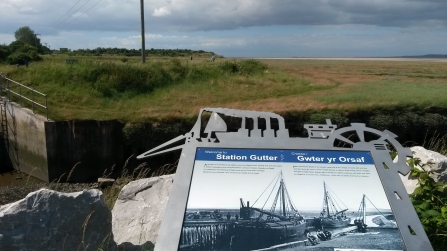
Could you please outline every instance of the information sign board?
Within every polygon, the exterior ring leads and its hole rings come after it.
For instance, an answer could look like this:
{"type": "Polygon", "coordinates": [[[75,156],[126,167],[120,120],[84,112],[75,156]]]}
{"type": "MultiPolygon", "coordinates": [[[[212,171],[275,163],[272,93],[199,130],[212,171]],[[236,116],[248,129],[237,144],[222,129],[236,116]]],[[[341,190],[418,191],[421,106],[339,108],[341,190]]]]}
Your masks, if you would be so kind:
{"type": "Polygon", "coordinates": [[[383,132],[354,123],[349,127],[338,129],[328,121],[326,125],[304,125],[308,130],[309,138],[290,138],[282,118],[278,114],[217,108],[206,108],[201,111],[198,121],[190,133],[142,154],[140,158],[162,153],[174,149],[183,149],[169,202],[156,244],[155,250],[332,250],[342,251],[347,250],[433,250],[397,173],[407,174],[409,170],[405,160],[412,154],[397,142],[394,135],[387,131],[383,132]],[[237,131],[229,130],[220,115],[241,117],[241,124],[237,131]],[[205,129],[201,128],[201,116],[204,111],[213,112],[205,129]],[[185,140],[185,144],[166,150],[160,150],[179,140],[185,140]],[[400,159],[394,162],[390,156],[390,147],[396,150],[400,159]],[[253,119],[252,128],[247,128],[246,119],[253,119]],[[266,120],[264,126],[259,126],[262,119],[266,120]]]}

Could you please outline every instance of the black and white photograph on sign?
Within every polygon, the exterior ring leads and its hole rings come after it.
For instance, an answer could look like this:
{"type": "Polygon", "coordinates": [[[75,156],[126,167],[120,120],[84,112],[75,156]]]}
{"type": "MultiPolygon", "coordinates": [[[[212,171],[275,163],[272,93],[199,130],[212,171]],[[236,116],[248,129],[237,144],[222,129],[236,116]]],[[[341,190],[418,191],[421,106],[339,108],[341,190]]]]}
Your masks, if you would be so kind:
{"type": "Polygon", "coordinates": [[[196,156],[178,250],[213,250],[217,251],[278,250],[345,251],[406,250],[398,227],[375,166],[369,152],[324,151],[276,150],[233,149],[211,149],[206,150],[199,149],[196,156]]]}

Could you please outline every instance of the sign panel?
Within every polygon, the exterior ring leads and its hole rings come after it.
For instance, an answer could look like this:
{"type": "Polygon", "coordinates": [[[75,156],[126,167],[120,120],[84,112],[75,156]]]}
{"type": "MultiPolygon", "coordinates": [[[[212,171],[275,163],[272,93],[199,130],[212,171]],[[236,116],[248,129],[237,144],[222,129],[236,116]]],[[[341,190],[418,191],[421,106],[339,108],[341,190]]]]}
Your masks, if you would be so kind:
{"type": "Polygon", "coordinates": [[[384,191],[370,152],[360,151],[284,150],[274,149],[243,149],[197,148],[192,177],[179,245],[179,250],[254,250],[279,245],[294,245],[293,250],[308,250],[309,246],[317,246],[323,248],[358,250],[406,250],[403,241],[388,200],[384,191]]]}
{"type": "Polygon", "coordinates": [[[142,154],[137,158],[145,158],[175,150],[182,149],[181,155],[165,215],[155,247],[155,251],[194,250],[291,250],[358,251],[385,250],[428,251],[433,250],[403,185],[399,177],[408,173],[410,168],[405,160],[413,155],[409,149],[401,146],[393,133],[386,130],[380,131],[356,122],[339,129],[328,120],[323,124],[304,124],[308,137],[290,137],[284,118],[275,113],[219,108],[202,108],[197,121],[189,133],[181,135],[142,154]],[[210,112],[208,123],[204,123],[202,114],[210,112]],[[391,149],[397,153],[398,159],[391,159],[391,149]]]}

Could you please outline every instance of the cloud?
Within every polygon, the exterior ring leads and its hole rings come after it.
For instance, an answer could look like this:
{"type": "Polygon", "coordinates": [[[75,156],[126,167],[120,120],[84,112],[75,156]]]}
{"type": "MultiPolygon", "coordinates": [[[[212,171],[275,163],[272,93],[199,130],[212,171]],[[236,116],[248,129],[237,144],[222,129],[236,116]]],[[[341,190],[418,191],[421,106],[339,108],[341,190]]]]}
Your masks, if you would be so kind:
{"type": "Polygon", "coordinates": [[[445,15],[445,9],[447,9],[447,1],[437,0],[395,0],[391,1],[385,0],[377,0],[373,1],[367,0],[333,0],[328,3],[333,8],[343,12],[349,17],[349,23],[362,24],[368,24],[380,26],[401,27],[408,27],[412,26],[429,25],[434,19],[445,25],[447,24],[447,15],[445,15]]]}
{"type": "MultiPolygon", "coordinates": [[[[244,27],[280,25],[321,25],[362,24],[389,27],[429,26],[433,23],[447,27],[447,1],[443,0],[314,0],[223,0],[145,0],[146,27],[152,31],[161,32],[231,30],[244,27]]],[[[51,33],[73,30],[120,31],[138,31],[140,18],[140,5],[138,0],[96,0],[88,2],[83,0],[60,20],[57,20],[73,6],[74,1],[44,0],[1,0],[0,5],[2,12],[0,30],[14,30],[24,25],[31,25],[36,29],[51,33]],[[97,2],[98,4],[77,20],[73,21],[77,16],[85,12],[97,2]]]]}
{"type": "Polygon", "coordinates": [[[157,17],[166,16],[170,15],[171,13],[168,7],[165,6],[160,8],[155,9],[152,15],[153,16],[157,17]]]}
{"type": "Polygon", "coordinates": [[[343,34],[327,31],[310,34],[276,35],[245,36],[230,38],[224,38],[217,41],[220,45],[215,46],[201,47],[229,57],[251,57],[255,55],[258,57],[388,57],[408,55],[421,55],[434,53],[447,54],[447,48],[441,44],[447,39],[447,33],[425,32],[416,32],[412,30],[401,30],[393,32],[386,32],[374,34],[353,33],[343,34]],[[228,44],[228,47],[221,45],[228,44]]]}
{"type": "MultiPolygon", "coordinates": [[[[325,53],[334,56],[345,54],[354,55],[379,55],[381,50],[383,55],[391,55],[435,53],[445,53],[445,43],[447,23],[447,0],[441,0],[225,0],[144,0],[147,48],[183,48],[211,50],[223,55],[258,55],[271,56],[275,53],[284,55],[301,56],[317,56],[325,53]]],[[[63,47],[74,48],[117,47],[138,48],[140,43],[140,0],[80,0],[76,6],[77,1],[47,0],[0,0],[0,43],[9,43],[15,30],[23,26],[29,26],[37,33],[41,34],[42,41],[50,43],[53,48],[63,47]]]]}
{"type": "MultiPolygon", "coordinates": [[[[256,0],[233,0],[221,1],[199,0],[194,1],[188,0],[176,0],[167,5],[167,2],[160,3],[170,8],[171,18],[163,20],[163,29],[178,31],[179,30],[230,30],[242,27],[279,25],[327,25],[350,24],[363,24],[387,27],[407,27],[430,24],[434,19],[446,26],[447,16],[444,11],[447,7],[447,1],[403,0],[315,0],[311,1],[307,0],[256,0]]],[[[148,5],[158,6],[155,1],[148,1],[148,5]]],[[[157,21],[153,25],[156,30],[157,21]]]]}

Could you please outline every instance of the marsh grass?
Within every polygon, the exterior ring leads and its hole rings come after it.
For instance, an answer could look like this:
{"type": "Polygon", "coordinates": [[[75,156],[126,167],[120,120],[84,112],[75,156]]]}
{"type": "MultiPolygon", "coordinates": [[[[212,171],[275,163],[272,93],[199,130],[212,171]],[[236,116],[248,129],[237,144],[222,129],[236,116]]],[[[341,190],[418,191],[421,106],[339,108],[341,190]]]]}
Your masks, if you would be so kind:
{"type": "MultiPolygon", "coordinates": [[[[445,86],[447,79],[447,62],[413,61],[359,60],[309,60],[305,59],[285,60],[266,59],[260,61],[267,64],[273,70],[281,71],[308,81],[313,85],[325,86],[337,83],[335,87],[320,91],[313,91],[300,98],[288,98],[284,101],[296,102],[296,110],[321,109],[335,109],[347,111],[366,110],[372,110],[377,108],[408,107],[416,106],[423,107],[440,107],[445,108],[447,104],[445,97],[447,93],[445,86]]],[[[294,108],[282,105],[282,109],[294,108]]]]}
{"type": "MultiPolygon", "coordinates": [[[[205,62],[201,60],[188,61],[183,58],[174,58],[153,60],[145,64],[128,62],[123,62],[112,57],[107,59],[99,59],[95,57],[85,57],[76,64],[67,64],[63,61],[54,58],[34,63],[32,67],[23,67],[15,68],[8,66],[0,66],[0,71],[10,78],[48,95],[48,104],[50,111],[50,118],[54,120],[73,119],[117,119],[125,121],[135,121],[143,117],[165,117],[179,114],[166,112],[167,108],[173,103],[178,103],[182,106],[186,106],[195,111],[195,105],[208,103],[220,103],[260,97],[280,96],[291,93],[289,89],[308,90],[310,86],[302,85],[298,81],[296,86],[290,84],[282,88],[270,88],[270,83],[258,84],[259,80],[267,68],[265,64],[255,60],[231,60],[219,62],[205,62]],[[154,114],[150,111],[145,111],[149,106],[159,109],[158,114],[154,114]]],[[[178,108],[172,106],[171,111],[178,108]]]]}
{"type": "Polygon", "coordinates": [[[398,106],[447,107],[447,90],[444,86],[447,79],[447,64],[443,62],[403,61],[398,62],[384,61],[352,61],[287,59],[283,60],[267,59],[258,60],[246,59],[219,59],[214,62],[207,62],[208,58],[195,58],[192,62],[189,58],[157,57],[150,58],[146,64],[141,64],[138,58],[129,57],[124,60],[120,57],[106,56],[77,56],[78,64],[65,64],[66,56],[45,57],[44,61],[31,64],[29,68],[21,67],[0,66],[0,71],[9,77],[48,95],[50,119],[58,120],[95,119],[99,120],[116,119],[126,122],[138,122],[150,120],[168,120],[174,118],[190,118],[195,116],[200,108],[213,106],[279,112],[332,109],[350,111],[398,106]]]}
{"type": "Polygon", "coordinates": [[[447,98],[446,100],[447,91],[444,84],[437,83],[417,82],[409,82],[393,80],[378,80],[380,81],[358,83],[355,87],[350,88],[350,92],[336,93],[329,93],[316,99],[322,102],[329,104],[340,104],[342,103],[354,105],[359,108],[372,107],[410,106],[421,106],[425,107],[434,106],[447,107],[447,98]]]}

